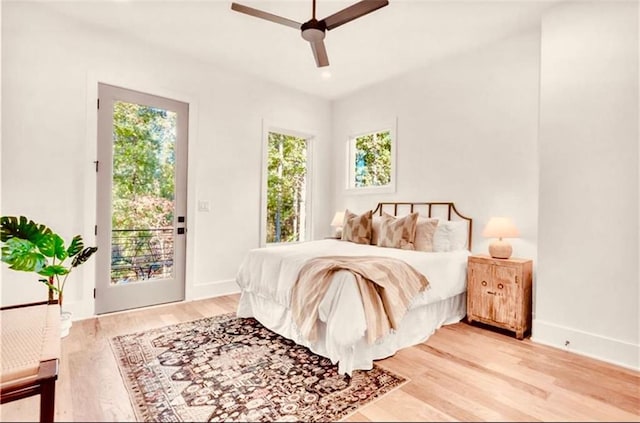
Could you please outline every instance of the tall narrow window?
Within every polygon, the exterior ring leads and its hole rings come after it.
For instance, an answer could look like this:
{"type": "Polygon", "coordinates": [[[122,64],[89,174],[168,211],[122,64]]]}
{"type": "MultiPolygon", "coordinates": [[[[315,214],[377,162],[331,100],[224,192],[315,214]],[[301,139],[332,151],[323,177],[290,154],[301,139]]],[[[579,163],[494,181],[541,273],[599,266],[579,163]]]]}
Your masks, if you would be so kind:
{"type": "Polygon", "coordinates": [[[394,132],[390,128],[361,134],[350,137],[349,146],[348,189],[363,191],[395,191],[394,169],[395,147],[394,132]]]}
{"type": "Polygon", "coordinates": [[[308,213],[307,209],[308,163],[308,140],[303,137],[296,136],[278,132],[269,132],[267,143],[267,172],[266,243],[276,243],[305,241],[307,236],[308,213]]]}

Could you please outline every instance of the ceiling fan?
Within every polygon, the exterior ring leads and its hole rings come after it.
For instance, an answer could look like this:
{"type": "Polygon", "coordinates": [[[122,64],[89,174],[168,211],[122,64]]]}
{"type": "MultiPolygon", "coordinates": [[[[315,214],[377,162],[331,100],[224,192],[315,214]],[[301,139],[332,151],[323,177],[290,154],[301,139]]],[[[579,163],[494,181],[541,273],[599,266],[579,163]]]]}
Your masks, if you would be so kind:
{"type": "Polygon", "coordinates": [[[313,0],[312,9],[312,18],[308,21],[302,24],[289,19],[233,2],[231,6],[232,10],[301,30],[302,38],[310,43],[317,67],[329,66],[329,62],[325,46],[323,41],[327,30],[331,30],[348,22],[388,5],[388,0],[363,0],[331,15],[321,20],[317,20],[315,15],[316,11],[316,0],[313,0]]]}

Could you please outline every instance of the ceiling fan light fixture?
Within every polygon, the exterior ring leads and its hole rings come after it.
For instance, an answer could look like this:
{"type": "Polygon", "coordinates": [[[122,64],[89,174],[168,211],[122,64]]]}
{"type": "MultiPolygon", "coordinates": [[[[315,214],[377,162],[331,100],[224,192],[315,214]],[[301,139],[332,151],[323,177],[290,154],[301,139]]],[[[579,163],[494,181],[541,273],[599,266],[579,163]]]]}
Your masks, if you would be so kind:
{"type": "Polygon", "coordinates": [[[313,28],[310,28],[302,30],[302,38],[310,42],[315,42],[323,40],[325,37],[325,32],[318,29],[313,28]]]}
{"type": "Polygon", "coordinates": [[[301,25],[301,30],[302,38],[310,42],[316,42],[321,41],[325,38],[326,32],[326,27],[323,23],[318,21],[315,19],[311,19],[310,21],[306,22],[301,25]]]}

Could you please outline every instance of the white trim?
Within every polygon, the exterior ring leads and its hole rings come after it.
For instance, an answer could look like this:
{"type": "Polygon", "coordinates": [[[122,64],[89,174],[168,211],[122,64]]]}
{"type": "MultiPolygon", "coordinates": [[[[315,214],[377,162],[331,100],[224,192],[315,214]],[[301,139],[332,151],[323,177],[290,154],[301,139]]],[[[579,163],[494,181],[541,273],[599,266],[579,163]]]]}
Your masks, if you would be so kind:
{"type": "MultiPolygon", "coordinates": [[[[189,303],[205,299],[216,297],[236,294],[240,292],[239,286],[233,280],[214,282],[204,285],[212,287],[215,285],[221,285],[213,289],[209,289],[207,293],[192,300],[185,300],[174,302],[165,303],[147,306],[139,308],[112,312],[99,316],[109,316],[134,312],[144,310],[154,309],[171,305],[189,303]]],[[[77,317],[74,313],[71,320],[75,322],[94,318],[94,316],[77,317]]],[[[165,326],[164,324],[160,326],[165,326]]]]}
{"type": "Polygon", "coordinates": [[[313,196],[314,192],[313,188],[315,176],[314,173],[314,145],[317,138],[318,131],[301,129],[295,125],[284,125],[274,123],[267,119],[262,119],[262,139],[261,178],[260,201],[261,206],[259,216],[260,241],[259,246],[263,247],[267,246],[266,237],[267,186],[268,174],[268,133],[273,132],[283,134],[305,139],[307,143],[306,195],[305,204],[306,221],[305,224],[305,239],[309,240],[313,239],[313,196]]]}
{"type": "Polygon", "coordinates": [[[368,129],[364,130],[351,131],[347,138],[346,145],[346,176],[345,180],[346,182],[345,191],[347,195],[360,194],[375,194],[392,193],[396,192],[397,182],[397,151],[398,147],[397,128],[397,117],[384,122],[379,122],[368,126],[368,129]],[[355,160],[355,152],[352,147],[354,139],[361,136],[385,131],[389,131],[391,139],[391,171],[389,184],[383,186],[367,187],[355,187],[352,185],[353,169],[353,164],[355,160]]]}
{"type": "Polygon", "coordinates": [[[557,348],[624,367],[634,370],[640,370],[640,345],[634,344],[628,342],[551,323],[534,319],[532,325],[532,332],[531,341],[557,348]],[[569,344],[565,345],[568,340],[569,344]]]}
{"type": "Polygon", "coordinates": [[[240,288],[235,279],[227,279],[229,280],[212,281],[210,282],[197,284],[192,286],[192,296],[189,300],[196,300],[227,295],[239,293],[240,292],[240,288]]]}

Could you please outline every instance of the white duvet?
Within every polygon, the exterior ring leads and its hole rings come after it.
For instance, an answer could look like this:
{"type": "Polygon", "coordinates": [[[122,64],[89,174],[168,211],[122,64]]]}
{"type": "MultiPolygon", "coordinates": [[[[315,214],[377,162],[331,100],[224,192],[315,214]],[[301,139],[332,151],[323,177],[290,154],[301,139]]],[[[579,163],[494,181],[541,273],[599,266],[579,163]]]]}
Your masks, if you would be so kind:
{"type": "Polygon", "coordinates": [[[241,317],[254,317],[270,329],[338,363],[340,372],[350,374],[353,369],[362,368],[371,369],[372,360],[393,354],[399,348],[425,339],[440,325],[457,321],[465,315],[460,312],[462,293],[466,292],[466,264],[469,251],[463,250],[448,252],[425,252],[386,248],[331,239],[267,247],[250,250],[240,266],[236,281],[243,290],[237,314],[241,317]],[[403,260],[427,277],[431,286],[413,300],[406,316],[397,332],[377,341],[375,345],[366,345],[365,337],[366,325],[360,295],[352,274],[347,271],[338,271],[319,309],[319,319],[325,324],[318,342],[312,345],[301,336],[291,319],[290,308],[291,291],[300,269],[309,258],[330,255],[365,256],[386,256],[403,260]],[[403,332],[403,326],[416,325],[424,325],[426,335],[409,326],[403,332]],[[427,317],[435,322],[420,322],[427,317]]]}

